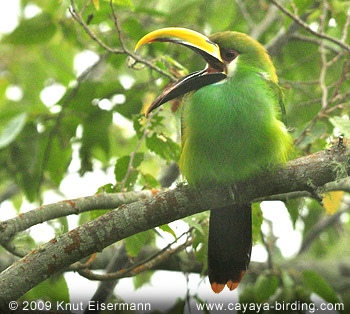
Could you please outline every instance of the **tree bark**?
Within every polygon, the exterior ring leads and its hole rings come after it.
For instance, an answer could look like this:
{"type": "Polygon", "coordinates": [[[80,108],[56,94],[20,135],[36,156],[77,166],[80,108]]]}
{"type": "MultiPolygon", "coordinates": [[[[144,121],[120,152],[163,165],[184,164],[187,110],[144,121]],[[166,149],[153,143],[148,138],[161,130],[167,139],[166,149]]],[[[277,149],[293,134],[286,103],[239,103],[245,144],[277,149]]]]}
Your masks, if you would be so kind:
{"type": "Polygon", "coordinates": [[[214,209],[241,202],[245,203],[266,196],[305,190],[312,191],[325,184],[348,176],[350,171],[350,149],[342,146],[338,146],[291,161],[284,167],[279,168],[272,172],[266,172],[255,178],[234,185],[234,196],[231,190],[226,187],[214,187],[210,189],[196,190],[184,185],[160,194],[152,198],[121,206],[117,209],[103,215],[42,245],[4,271],[0,275],[0,306],[5,306],[7,302],[17,299],[26,292],[50,276],[82,258],[102,249],[115,242],[137,233],[204,211],[210,208],[214,209]]]}

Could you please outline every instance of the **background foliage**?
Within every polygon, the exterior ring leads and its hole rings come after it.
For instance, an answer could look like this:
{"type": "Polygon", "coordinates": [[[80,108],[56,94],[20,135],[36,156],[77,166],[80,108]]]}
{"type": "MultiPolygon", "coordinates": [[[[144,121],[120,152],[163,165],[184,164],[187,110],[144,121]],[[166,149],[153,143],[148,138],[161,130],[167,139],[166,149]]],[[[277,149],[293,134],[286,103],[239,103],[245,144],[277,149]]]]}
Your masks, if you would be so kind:
{"type": "MultiPolygon", "coordinates": [[[[178,99],[148,119],[143,116],[144,110],[172,79],[205,67],[203,61],[191,52],[168,44],[155,44],[143,49],[141,63],[132,59],[134,43],[149,31],[168,26],[181,26],[207,34],[229,29],[249,33],[267,47],[272,57],[285,94],[288,124],[296,145],[296,156],[312,153],[330,146],[340,134],[350,137],[349,107],[350,103],[350,68],[349,51],[340,45],[313,35],[277,9],[270,1],[212,1],[114,0],[114,6],[118,20],[114,20],[109,1],[78,0],[73,2],[63,1],[21,0],[19,23],[13,32],[0,36],[0,202],[9,200],[19,214],[23,210],[22,201],[40,205],[46,192],[53,191],[59,194],[61,181],[73,173],[84,175],[98,171],[115,174],[113,180],[107,179],[104,186],[95,188],[100,192],[123,192],[148,189],[159,189],[170,184],[177,175],[175,164],[180,157],[178,99]],[[77,62],[84,54],[90,64],[78,72],[77,62]],[[34,9],[34,16],[27,16],[34,9]],[[90,34],[83,27],[88,27],[90,34]]],[[[326,196],[323,207],[316,197],[291,199],[286,204],[293,226],[301,232],[303,240],[302,250],[291,260],[282,256],[272,229],[262,234],[260,228],[263,218],[259,203],[254,205],[254,240],[266,247],[269,257],[268,265],[252,265],[253,270],[243,283],[240,292],[240,301],[271,302],[275,300],[310,302],[311,292],[328,302],[350,302],[350,251],[346,239],[350,234],[348,196],[342,192],[326,196]]],[[[315,31],[336,38],[345,45],[349,45],[349,1],[294,1],[281,2],[282,6],[302,19],[315,31]]],[[[205,269],[206,257],[207,213],[183,220],[189,228],[187,250],[205,269]]],[[[168,226],[163,226],[157,231],[148,231],[124,240],[128,257],[136,257],[145,245],[155,249],[157,239],[164,231],[176,238],[181,235],[168,226]]],[[[30,299],[70,300],[67,285],[62,275],[45,282],[24,297],[30,299]]],[[[12,243],[28,251],[36,246],[29,233],[17,235],[12,243]]],[[[62,218],[51,224],[56,234],[68,231],[67,220],[62,218]]],[[[153,273],[145,272],[135,277],[136,289],[148,282],[153,273]]],[[[95,211],[80,215],[80,224],[96,217],[103,211],[95,211]]],[[[4,248],[0,251],[3,268],[8,264],[9,254],[4,248]]],[[[177,303],[177,312],[183,310],[188,299],[177,303]]],[[[0,209],[5,212],[10,203],[6,202],[0,209]]],[[[190,300],[204,301],[192,295],[190,300]]]]}

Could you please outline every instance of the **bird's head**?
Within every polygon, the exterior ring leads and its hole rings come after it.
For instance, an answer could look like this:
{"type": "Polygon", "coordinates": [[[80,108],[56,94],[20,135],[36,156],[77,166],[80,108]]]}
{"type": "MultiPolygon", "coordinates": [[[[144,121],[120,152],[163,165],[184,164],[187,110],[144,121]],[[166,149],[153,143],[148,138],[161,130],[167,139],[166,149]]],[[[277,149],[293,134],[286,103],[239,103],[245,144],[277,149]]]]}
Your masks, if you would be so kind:
{"type": "Polygon", "coordinates": [[[217,33],[207,37],[197,32],[183,28],[163,28],[149,33],[139,40],[135,48],[137,51],[143,44],[155,42],[170,42],[183,45],[191,49],[203,57],[207,64],[204,70],[192,73],[182,78],[165,89],[162,93],[151,105],[147,110],[146,115],[156,108],[168,101],[192,91],[197,90],[205,86],[229,79],[235,75],[236,71],[240,68],[250,69],[267,77],[272,81],[277,82],[277,78],[274,67],[264,47],[258,42],[247,35],[239,32],[228,31],[217,33]]]}

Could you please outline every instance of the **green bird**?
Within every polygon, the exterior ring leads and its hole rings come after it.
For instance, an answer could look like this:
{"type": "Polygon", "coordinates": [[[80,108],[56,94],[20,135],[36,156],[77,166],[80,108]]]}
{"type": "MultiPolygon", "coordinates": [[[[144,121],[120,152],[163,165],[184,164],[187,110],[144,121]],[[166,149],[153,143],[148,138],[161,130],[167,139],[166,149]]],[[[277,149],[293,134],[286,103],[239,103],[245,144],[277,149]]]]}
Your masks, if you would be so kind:
{"type": "MultiPolygon", "coordinates": [[[[148,33],[137,43],[135,51],[143,44],[157,41],[177,43],[187,47],[200,54],[208,64],[204,70],[192,73],[182,78],[163,91],[147,110],[147,114],[167,101],[189,92],[193,92],[182,106],[182,151],[179,166],[189,185],[197,188],[219,185],[231,188],[233,184],[253,177],[267,169],[272,169],[287,160],[292,148],[292,141],[282,120],[284,109],[281,91],[275,69],[268,54],[262,45],[247,35],[239,32],[231,31],[220,32],[207,37],[197,32],[182,28],[165,28],[148,33]]],[[[210,210],[210,217],[208,247],[208,274],[212,289],[216,293],[221,292],[226,284],[231,291],[236,288],[244,275],[250,262],[252,246],[252,219],[250,203],[236,207],[230,206],[210,210]]]]}

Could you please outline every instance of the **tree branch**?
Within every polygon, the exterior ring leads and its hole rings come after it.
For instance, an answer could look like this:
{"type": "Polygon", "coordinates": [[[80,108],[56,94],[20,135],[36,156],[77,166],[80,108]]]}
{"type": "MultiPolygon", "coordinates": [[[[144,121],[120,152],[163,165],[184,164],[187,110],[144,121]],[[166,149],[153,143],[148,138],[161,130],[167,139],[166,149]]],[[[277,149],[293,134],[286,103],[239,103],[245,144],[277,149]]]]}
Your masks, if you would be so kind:
{"type": "Polygon", "coordinates": [[[171,256],[173,256],[182,251],[187,247],[192,244],[192,240],[187,240],[186,242],[172,249],[161,250],[160,252],[155,253],[155,256],[148,259],[147,261],[143,261],[135,265],[133,265],[128,268],[119,270],[111,273],[101,274],[94,273],[87,268],[77,270],[81,276],[91,280],[95,280],[104,281],[120,279],[134,276],[143,272],[154,269],[158,265],[162,263],[171,256]]]}
{"type": "Polygon", "coordinates": [[[342,214],[343,214],[350,211],[350,205],[349,205],[343,209],[337,211],[334,215],[328,216],[317,223],[307,235],[304,239],[298,253],[298,255],[304,253],[311,245],[320,235],[324,230],[338,222],[342,214]]]}
{"type": "Polygon", "coordinates": [[[37,224],[57,218],[63,217],[74,214],[78,214],[93,210],[113,209],[118,207],[123,204],[127,204],[143,199],[148,198],[158,193],[158,190],[147,190],[143,191],[135,192],[97,194],[90,196],[70,200],[66,200],[56,203],[41,206],[33,210],[26,212],[8,220],[0,222],[0,244],[4,244],[19,232],[23,231],[37,224]]]}
{"type": "Polygon", "coordinates": [[[122,47],[121,48],[114,48],[110,47],[101,40],[88,26],[84,21],[79,13],[76,8],[74,0],[71,0],[71,7],[69,10],[73,18],[82,26],[85,31],[90,37],[92,39],[100,46],[105,50],[110,53],[117,54],[125,54],[129,56],[138,62],[143,64],[152,69],[171,80],[171,81],[175,81],[176,79],[175,77],[159,68],[150,62],[142,58],[136,54],[128,50],[125,46],[122,36],[121,32],[118,25],[115,12],[111,2],[111,6],[113,13],[113,17],[121,43],[122,47]]]}
{"type": "Polygon", "coordinates": [[[267,30],[276,19],[278,10],[277,9],[275,6],[269,6],[269,8],[265,15],[265,17],[260,21],[258,25],[253,25],[252,30],[251,28],[250,36],[255,39],[258,40],[263,33],[267,30]]]}
{"type": "Polygon", "coordinates": [[[348,176],[350,172],[350,149],[339,145],[329,149],[291,161],[284,167],[278,168],[273,172],[263,173],[259,176],[235,185],[235,196],[234,201],[227,187],[216,187],[212,189],[195,190],[187,186],[180,186],[173,190],[158,194],[152,198],[121,206],[116,210],[111,211],[52,240],[33,251],[0,274],[0,305],[4,306],[8,302],[18,298],[30,289],[50,276],[82,258],[87,256],[131,235],[204,211],[210,208],[214,209],[233,204],[246,203],[261,197],[304,190],[311,191],[328,183],[348,176]]]}
{"type": "MultiPolygon", "coordinates": [[[[298,23],[294,22],[289,25],[289,26],[287,30],[286,31],[283,27],[277,34],[277,35],[266,44],[265,47],[270,55],[272,56],[277,55],[286,44],[292,39],[294,35],[301,27],[298,23]]],[[[309,15],[311,13],[304,13],[301,17],[302,20],[306,19],[309,15]]]]}
{"type": "Polygon", "coordinates": [[[278,3],[277,1],[273,0],[268,0],[273,4],[278,7],[278,9],[286,15],[293,19],[294,21],[305,29],[312,34],[320,38],[326,39],[332,42],[341,47],[349,52],[350,52],[350,46],[346,44],[342,41],[334,38],[323,33],[317,32],[311,29],[309,25],[306,23],[299,17],[293,14],[278,3]]]}
{"type": "MultiPolygon", "coordinates": [[[[293,34],[290,39],[293,40],[308,42],[319,46],[321,44],[321,40],[316,38],[311,37],[302,35],[300,34],[293,34]]],[[[341,52],[340,50],[335,48],[332,46],[325,43],[324,42],[324,47],[330,51],[334,53],[338,54],[341,52]]]]}

